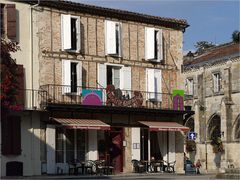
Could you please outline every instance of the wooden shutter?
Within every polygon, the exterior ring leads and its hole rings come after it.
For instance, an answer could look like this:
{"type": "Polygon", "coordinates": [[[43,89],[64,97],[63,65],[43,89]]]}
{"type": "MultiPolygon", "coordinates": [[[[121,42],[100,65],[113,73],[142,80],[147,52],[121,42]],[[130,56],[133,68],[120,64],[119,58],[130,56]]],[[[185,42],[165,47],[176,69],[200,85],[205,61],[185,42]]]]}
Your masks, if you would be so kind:
{"type": "Polygon", "coordinates": [[[69,15],[61,15],[61,32],[62,46],[62,50],[72,49],[71,48],[71,16],[69,15]]]}
{"type": "Polygon", "coordinates": [[[19,116],[13,116],[11,117],[12,121],[12,133],[11,131],[12,135],[12,154],[16,155],[20,155],[21,153],[21,117],[19,116]]]}
{"type": "Polygon", "coordinates": [[[122,67],[120,70],[120,89],[125,90],[131,90],[131,67],[122,67]]]}
{"type": "Polygon", "coordinates": [[[15,4],[7,4],[6,7],[7,24],[7,37],[12,40],[15,40],[16,38],[16,13],[15,4]]]}
{"type": "Polygon", "coordinates": [[[146,77],[147,84],[146,82],[147,88],[146,87],[147,95],[147,99],[153,99],[157,98],[155,96],[155,88],[156,90],[155,84],[155,80],[154,69],[146,69],[146,75],[147,79],[146,77]]]}
{"type": "MultiPolygon", "coordinates": [[[[105,64],[100,64],[99,62],[98,67],[98,88],[106,88],[107,84],[107,72],[106,68],[107,68],[105,64]]],[[[102,100],[104,104],[106,101],[106,90],[104,89],[102,89],[102,97],[103,99],[102,100]]]]}
{"type": "Polygon", "coordinates": [[[154,40],[155,36],[154,35],[155,31],[154,28],[147,28],[146,26],[145,31],[145,58],[146,60],[150,60],[155,58],[155,44],[154,40]]]}
{"type": "Polygon", "coordinates": [[[2,117],[1,124],[2,136],[1,134],[2,138],[2,145],[1,150],[3,155],[6,155],[11,154],[11,133],[10,135],[11,129],[11,121],[9,121],[6,117],[2,117]]]}
{"type": "Polygon", "coordinates": [[[77,93],[81,93],[82,87],[82,62],[78,62],[76,69],[77,67],[77,84],[78,88],[77,89],[77,93]]]}
{"type": "Polygon", "coordinates": [[[66,93],[70,93],[71,91],[71,61],[67,60],[62,60],[62,81],[63,89],[62,87],[63,94],[66,93]]]}
{"type": "Polygon", "coordinates": [[[162,77],[161,70],[157,69],[154,69],[154,73],[155,87],[156,97],[157,101],[162,101],[162,93],[161,95],[162,91],[162,77]]]}
{"type": "Polygon", "coordinates": [[[6,118],[3,118],[2,121],[2,154],[5,155],[20,155],[21,153],[21,120],[20,116],[10,116],[6,118]]]}
{"type": "Polygon", "coordinates": [[[116,23],[111,21],[105,21],[105,36],[106,40],[105,38],[106,50],[106,54],[116,54],[116,23]]]}
{"type": "Polygon", "coordinates": [[[158,60],[156,61],[161,62],[159,61],[163,60],[163,40],[162,33],[162,29],[159,29],[158,32],[158,60]]]}
{"type": "Polygon", "coordinates": [[[106,65],[104,64],[100,64],[99,62],[98,67],[98,87],[101,88],[106,88],[107,84],[106,69],[106,65]]]}
{"type": "Polygon", "coordinates": [[[77,51],[80,52],[81,48],[81,28],[80,17],[77,17],[76,25],[77,35],[77,51]]]}

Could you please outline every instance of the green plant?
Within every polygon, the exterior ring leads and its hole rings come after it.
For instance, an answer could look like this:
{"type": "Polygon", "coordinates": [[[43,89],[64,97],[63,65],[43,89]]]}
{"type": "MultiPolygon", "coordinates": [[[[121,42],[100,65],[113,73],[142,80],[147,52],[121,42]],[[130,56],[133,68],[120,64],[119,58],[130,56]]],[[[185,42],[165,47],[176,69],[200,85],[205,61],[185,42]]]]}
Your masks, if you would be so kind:
{"type": "Polygon", "coordinates": [[[214,137],[211,139],[211,143],[213,150],[214,153],[223,152],[224,152],[223,144],[221,138],[219,137],[214,137]]]}
{"type": "Polygon", "coordinates": [[[196,151],[196,142],[192,140],[186,140],[186,152],[189,152],[196,151]]]}

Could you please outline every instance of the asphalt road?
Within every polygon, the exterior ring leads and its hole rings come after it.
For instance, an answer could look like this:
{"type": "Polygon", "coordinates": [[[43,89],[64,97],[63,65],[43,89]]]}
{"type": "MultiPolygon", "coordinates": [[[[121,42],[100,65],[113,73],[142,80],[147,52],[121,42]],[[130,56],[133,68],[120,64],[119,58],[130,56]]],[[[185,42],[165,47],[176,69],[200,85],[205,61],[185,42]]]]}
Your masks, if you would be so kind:
{"type": "Polygon", "coordinates": [[[41,179],[56,179],[60,180],[79,179],[93,180],[93,179],[114,180],[125,180],[130,179],[143,180],[141,179],[148,180],[153,180],[157,179],[164,180],[172,180],[176,179],[181,180],[214,180],[215,175],[192,175],[174,174],[132,174],[128,175],[122,175],[104,176],[44,176],[26,177],[15,177],[1,178],[4,179],[34,179],[32,180],[41,179]]]}

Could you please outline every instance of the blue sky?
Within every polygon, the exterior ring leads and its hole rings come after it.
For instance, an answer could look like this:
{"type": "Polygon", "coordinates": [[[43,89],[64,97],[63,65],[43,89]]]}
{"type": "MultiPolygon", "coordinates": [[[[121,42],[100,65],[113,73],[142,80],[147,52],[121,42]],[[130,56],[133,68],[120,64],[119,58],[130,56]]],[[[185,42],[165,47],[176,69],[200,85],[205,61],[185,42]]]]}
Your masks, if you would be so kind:
{"type": "Polygon", "coordinates": [[[138,12],[151,15],[174,18],[187,19],[189,26],[184,34],[184,41],[183,48],[184,52],[191,50],[195,50],[194,44],[199,41],[203,40],[219,44],[225,43],[231,41],[231,37],[233,30],[240,30],[240,0],[176,0],[71,0],[73,1],[96,5],[106,7],[121,9],[131,11],[138,12]]]}

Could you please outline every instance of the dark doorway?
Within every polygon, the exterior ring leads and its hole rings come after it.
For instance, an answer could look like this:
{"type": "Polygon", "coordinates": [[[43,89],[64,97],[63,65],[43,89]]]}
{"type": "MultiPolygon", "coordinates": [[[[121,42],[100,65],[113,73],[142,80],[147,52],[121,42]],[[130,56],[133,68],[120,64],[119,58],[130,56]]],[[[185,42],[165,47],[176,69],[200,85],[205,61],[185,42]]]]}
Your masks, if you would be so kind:
{"type": "Polygon", "coordinates": [[[148,129],[141,129],[141,150],[140,148],[141,152],[141,160],[148,160],[148,129]]]}
{"type": "Polygon", "coordinates": [[[13,162],[7,162],[6,165],[6,176],[23,176],[23,163],[21,162],[15,161],[11,161],[13,162]]]}
{"type": "Polygon", "coordinates": [[[115,173],[118,173],[123,172],[123,128],[112,128],[108,133],[108,142],[109,158],[107,155],[107,160],[109,160],[110,164],[111,164],[115,167],[114,168],[115,173]]]}

